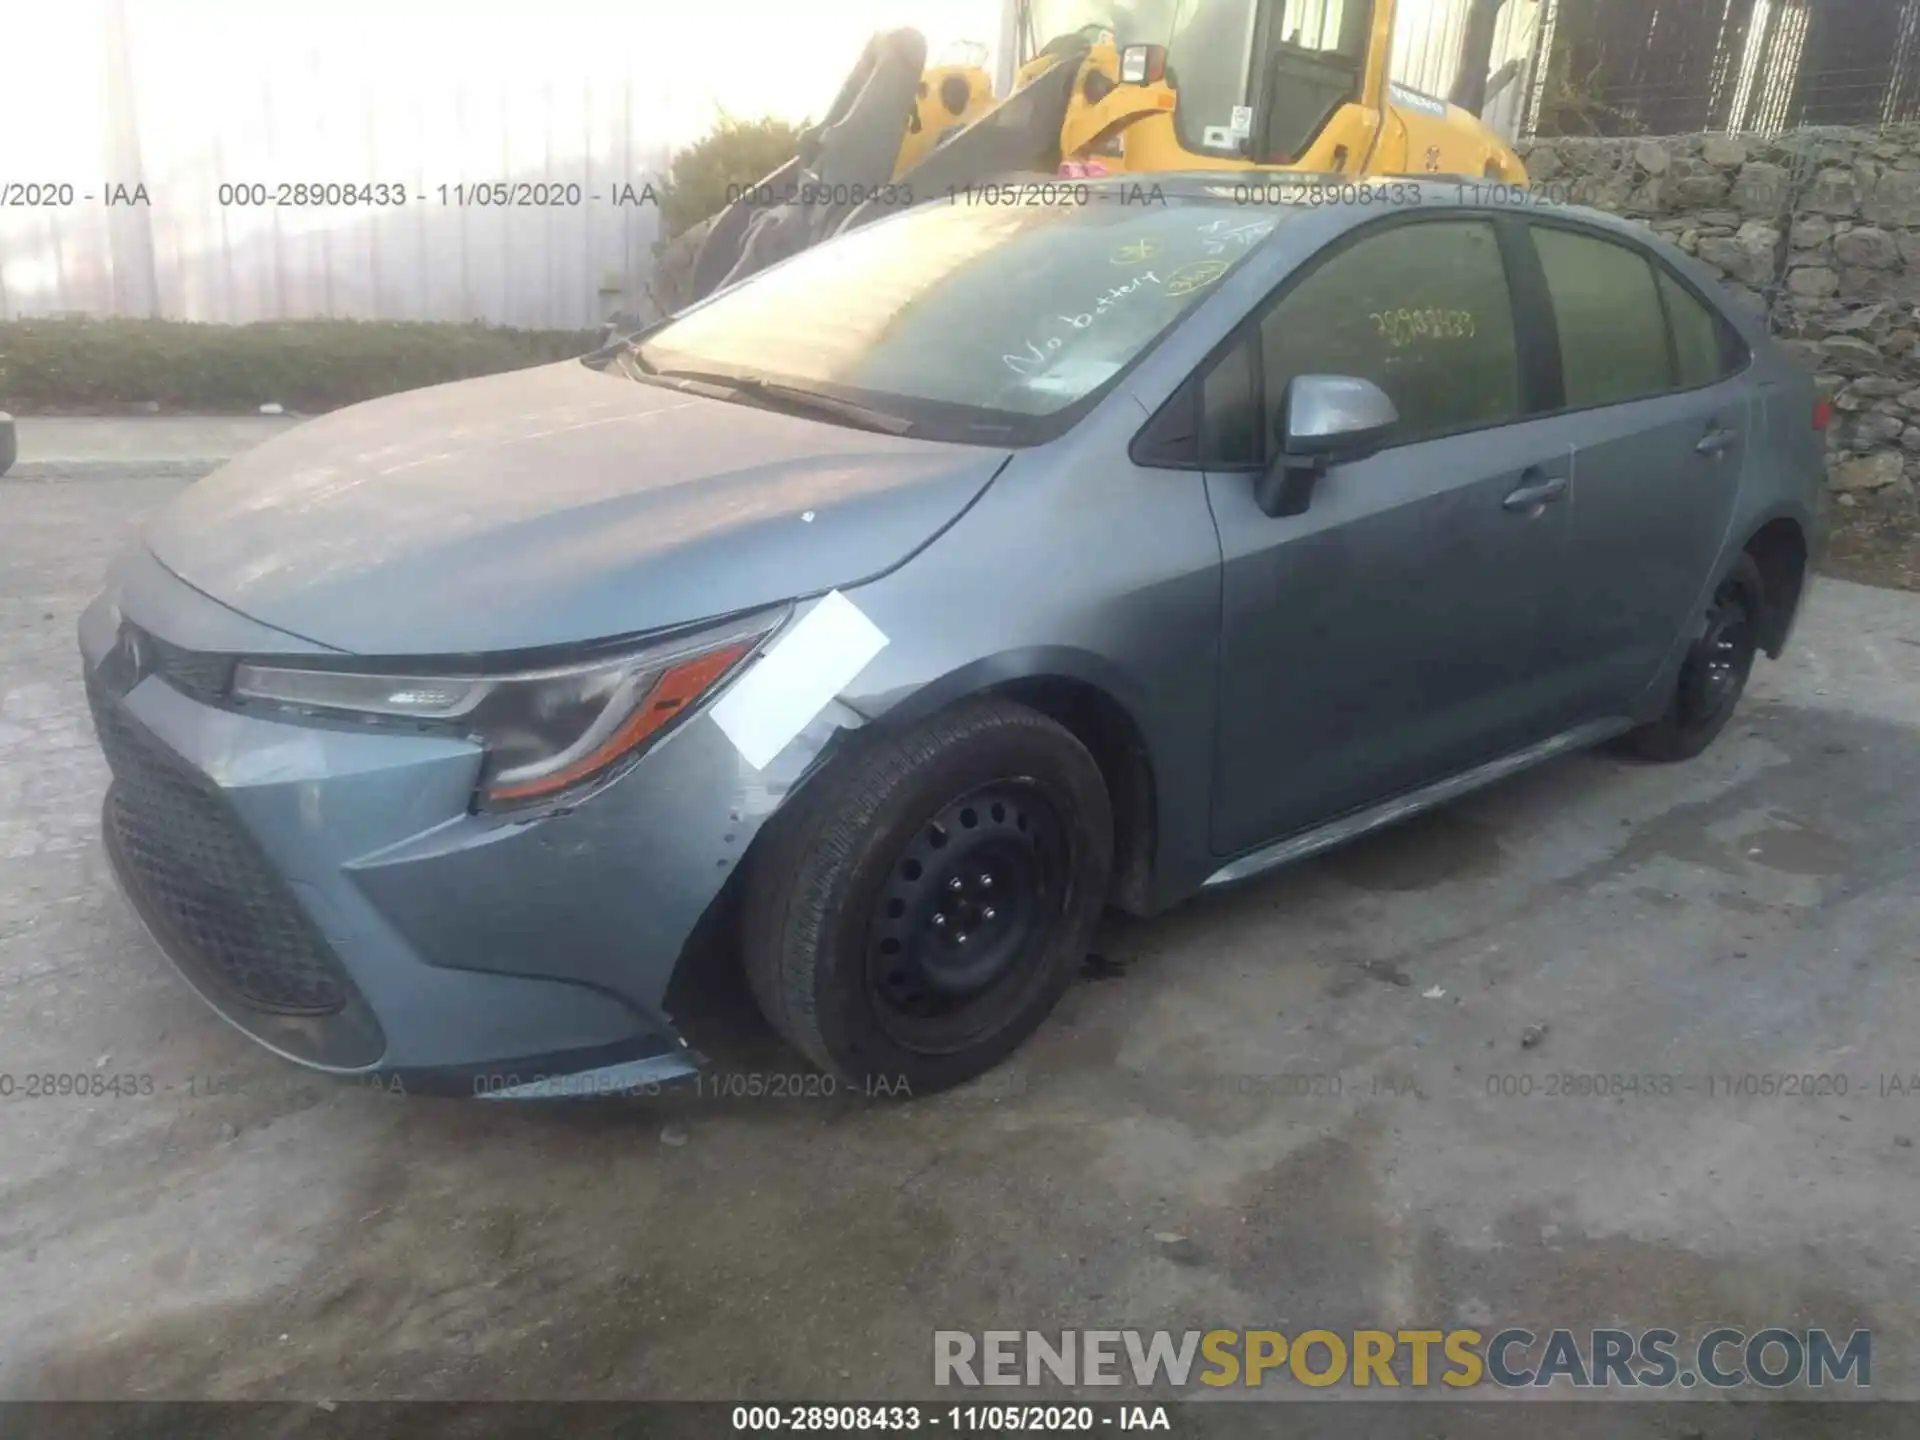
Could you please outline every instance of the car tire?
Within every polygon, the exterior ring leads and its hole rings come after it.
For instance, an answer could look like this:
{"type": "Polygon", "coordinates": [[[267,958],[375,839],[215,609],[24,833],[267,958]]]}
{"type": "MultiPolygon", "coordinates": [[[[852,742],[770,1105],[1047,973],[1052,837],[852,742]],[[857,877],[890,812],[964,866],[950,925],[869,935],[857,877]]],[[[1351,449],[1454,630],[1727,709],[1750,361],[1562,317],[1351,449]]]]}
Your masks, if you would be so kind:
{"type": "Polygon", "coordinates": [[[1621,736],[1622,748],[1641,758],[1664,763],[1691,759],[1705,750],[1722,731],[1738,705],[1759,650],[1759,638],[1765,614],[1765,585],[1753,557],[1743,554],[1715,588],[1699,621],[1699,632],[1690,643],[1665,710],[1658,718],[1621,736]]]}
{"type": "Polygon", "coordinates": [[[814,1064],[871,1094],[908,1095],[947,1089],[991,1069],[1041,1025],[1077,972],[1103,907],[1112,860],[1112,812],[1100,768],[1078,739],[1051,719],[1007,699],[972,700],[909,729],[856,733],[847,751],[811,780],[774,822],[750,869],[741,922],[744,963],[750,985],[771,1025],[814,1064]]]}

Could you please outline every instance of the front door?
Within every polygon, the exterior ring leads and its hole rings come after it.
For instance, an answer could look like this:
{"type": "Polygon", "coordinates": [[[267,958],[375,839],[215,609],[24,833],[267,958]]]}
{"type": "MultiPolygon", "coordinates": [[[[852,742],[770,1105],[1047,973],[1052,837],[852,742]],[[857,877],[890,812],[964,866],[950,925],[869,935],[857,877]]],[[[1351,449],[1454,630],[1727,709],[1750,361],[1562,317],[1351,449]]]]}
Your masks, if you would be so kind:
{"type": "Polygon", "coordinates": [[[1271,518],[1254,503],[1254,476],[1243,469],[1208,469],[1207,486],[1223,550],[1223,623],[1212,840],[1217,854],[1239,853],[1545,738],[1566,712],[1568,674],[1556,661],[1569,525],[1570,454],[1560,425],[1520,419],[1527,409],[1511,302],[1494,225],[1478,218],[1399,223],[1360,232],[1286,287],[1241,348],[1231,351],[1203,384],[1204,429],[1228,455],[1251,426],[1231,424],[1237,394],[1251,394],[1261,433],[1268,434],[1287,381],[1304,372],[1355,375],[1378,382],[1399,408],[1402,431],[1384,452],[1329,472],[1303,515],[1271,518]]]}

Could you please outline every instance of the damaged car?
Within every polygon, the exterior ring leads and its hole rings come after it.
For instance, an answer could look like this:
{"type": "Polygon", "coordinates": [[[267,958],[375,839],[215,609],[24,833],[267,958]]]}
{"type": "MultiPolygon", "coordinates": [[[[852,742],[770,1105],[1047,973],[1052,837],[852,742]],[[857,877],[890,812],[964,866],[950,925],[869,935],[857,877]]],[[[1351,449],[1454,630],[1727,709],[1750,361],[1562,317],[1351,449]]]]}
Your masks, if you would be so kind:
{"type": "Polygon", "coordinates": [[[828,1075],[930,1091],[982,1074],[1036,1031],[1071,980],[1106,907],[1144,915],[1298,859],[1561,754],[1607,741],[1662,762],[1697,755],[1728,723],[1757,655],[1782,653],[1819,543],[1824,414],[1811,383],[1689,258],[1625,222],[1447,180],[1239,187],[1217,175],[1076,181],[1039,200],[978,194],[910,208],[809,249],[584,359],[395,395],[307,421],[193,486],[150,522],[79,623],[87,694],[111,773],[103,831],[113,871],[159,947],[221,1016],[287,1059],[321,1070],[521,1097],[640,1089],[697,1072],[675,1014],[675,983],[704,924],[720,923],[769,1022],[828,1075]]]}

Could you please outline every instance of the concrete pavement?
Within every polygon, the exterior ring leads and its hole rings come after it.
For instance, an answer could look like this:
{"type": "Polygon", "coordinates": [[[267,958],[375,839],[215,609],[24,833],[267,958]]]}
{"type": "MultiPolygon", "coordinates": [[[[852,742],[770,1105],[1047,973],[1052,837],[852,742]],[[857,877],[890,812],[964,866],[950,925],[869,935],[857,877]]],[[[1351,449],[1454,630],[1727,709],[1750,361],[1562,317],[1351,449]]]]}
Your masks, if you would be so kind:
{"type": "Polygon", "coordinates": [[[299,422],[299,416],[255,416],[15,417],[19,457],[4,479],[43,480],[122,477],[127,476],[196,478],[299,422]]]}
{"type": "MultiPolygon", "coordinates": [[[[647,1102],[520,1109],[396,1097],[322,1083],[235,1036],[170,973],[111,886],[95,835],[105,772],[88,728],[72,628],[108,557],[178,482],[150,478],[14,488],[0,532],[0,1072],[135,1078],[130,1092],[0,1100],[0,1396],[931,1398],[933,1329],[1499,1326],[1872,1327],[1875,1395],[1920,1399],[1920,618],[1920,597],[1821,580],[1787,659],[1762,666],[1736,724],[1702,759],[1673,768],[1578,754],[1348,849],[1145,923],[1114,921],[1099,942],[1104,964],[1009,1065],[967,1090],[903,1105],[703,1093],[647,1102]],[[1790,1095],[1779,1077],[1826,1077],[1790,1095]]],[[[1609,1405],[1585,1436],[1753,1435],[1754,1406],[1609,1405]]],[[[733,1074],[800,1070],[743,1005],[702,1038],[733,1074]]]]}

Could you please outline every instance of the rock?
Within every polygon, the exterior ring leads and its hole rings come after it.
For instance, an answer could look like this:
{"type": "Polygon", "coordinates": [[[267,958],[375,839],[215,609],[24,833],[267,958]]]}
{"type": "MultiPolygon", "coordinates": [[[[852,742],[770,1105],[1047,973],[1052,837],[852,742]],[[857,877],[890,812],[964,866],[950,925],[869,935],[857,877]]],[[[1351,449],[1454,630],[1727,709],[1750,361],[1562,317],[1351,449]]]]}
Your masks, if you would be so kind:
{"type": "Polygon", "coordinates": [[[1878,224],[1896,227],[1920,227],[1920,173],[1908,171],[1888,171],[1878,178],[1861,207],[1862,217],[1878,224]]]}
{"type": "Polygon", "coordinates": [[[688,1132],[683,1125],[669,1123],[662,1128],[659,1136],[661,1143],[667,1146],[677,1148],[685,1145],[689,1137],[688,1132]]]}
{"type": "Polygon", "coordinates": [[[1651,177],[1631,194],[1621,206],[1621,213],[1630,216],[1654,216],[1663,211],[1664,181],[1659,177],[1651,177]]]}
{"type": "Polygon", "coordinates": [[[1897,236],[1897,245],[1904,263],[1909,269],[1920,270],[1920,232],[1906,231],[1897,236]]]}
{"type": "Polygon", "coordinates": [[[1900,406],[1897,401],[1890,399],[1877,399],[1869,407],[1869,412],[1876,415],[1890,416],[1899,419],[1904,424],[1906,420],[1906,413],[1904,407],[1900,406]]]}
{"type": "Polygon", "coordinates": [[[1883,452],[1841,462],[1830,469],[1829,484],[1833,490],[1848,493],[1873,492],[1898,483],[1903,478],[1904,466],[1902,455],[1894,452],[1883,452]]]}
{"type": "MultiPolygon", "coordinates": [[[[1714,170],[1699,174],[1690,174],[1672,179],[1666,195],[1675,208],[1680,210],[1716,207],[1727,202],[1734,184],[1724,175],[1714,170]]],[[[1750,212],[1757,214],[1777,214],[1777,207],[1761,207],[1750,212]]]]}
{"type": "Polygon", "coordinates": [[[1747,221],[1732,238],[1715,237],[1701,240],[1698,253],[1701,259],[1722,269],[1735,278],[1756,285],[1765,285],[1775,277],[1780,232],[1762,221],[1747,221]]]}
{"type": "Polygon", "coordinates": [[[1656,140],[1644,140],[1637,145],[1634,152],[1635,163],[1649,175],[1664,175],[1672,167],[1672,156],[1666,145],[1656,140]]]}
{"type": "Polygon", "coordinates": [[[1848,413],[1860,412],[1866,408],[1866,399],[1850,386],[1841,391],[1833,397],[1834,409],[1848,413]]]}
{"type": "Polygon", "coordinates": [[[1857,454],[1869,454],[1897,441],[1907,427],[1901,418],[1878,413],[1865,413],[1855,419],[1851,444],[1857,454]]]}
{"type": "Polygon", "coordinates": [[[1833,333],[1858,333],[1871,327],[1886,311],[1885,304],[1874,304],[1827,319],[1827,328],[1833,333]]]}
{"type": "Polygon", "coordinates": [[[1783,167],[1765,162],[1749,162],[1741,168],[1731,190],[1735,202],[1743,212],[1749,215],[1777,216],[1785,209],[1788,195],[1788,173],[1783,167]]]}
{"type": "Polygon", "coordinates": [[[1549,1026],[1545,1022],[1537,1025],[1530,1025],[1526,1027],[1522,1034],[1520,1042],[1522,1048],[1529,1049],[1537,1048],[1541,1044],[1549,1030],[1549,1026]]]}
{"type": "Polygon", "coordinates": [[[1740,167],[1747,162],[1749,152],[1746,141],[1738,136],[1714,134],[1704,138],[1701,153],[1702,159],[1714,166],[1730,168],[1740,167]]]}
{"type": "Polygon", "coordinates": [[[1833,240],[1833,255],[1841,264],[1871,270],[1892,270],[1900,265],[1900,250],[1893,236],[1876,226],[1862,226],[1851,229],[1833,240]]]}
{"type": "Polygon", "coordinates": [[[1559,153],[1551,144],[1540,143],[1533,146],[1523,157],[1529,178],[1538,181],[1549,180],[1562,173],[1564,168],[1559,153]]]}
{"type": "Polygon", "coordinates": [[[1898,483],[1904,474],[1904,463],[1901,455],[1892,451],[1884,451],[1867,456],[1843,461],[1832,467],[1828,483],[1834,490],[1849,493],[1873,492],[1898,483]]]}
{"type": "Polygon", "coordinates": [[[1903,393],[1898,398],[1903,405],[1912,410],[1920,410],[1920,387],[1903,393]]]}
{"type": "Polygon", "coordinates": [[[1854,495],[1847,493],[1843,493],[1837,496],[1837,504],[1845,508],[1855,508],[1858,503],[1854,495]]]}
{"type": "Polygon", "coordinates": [[[1875,399],[1882,399],[1895,396],[1901,393],[1907,382],[1884,376],[1865,376],[1854,381],[1849,389],[1862,396],[1875,399]]]}
{"type": "Polygon", "coordinates": [[[1823,169],[1816,177],[1802,201],[1802,208],[1831,216],[1850,217],[1860,214],[1861,196],[1854,171],[1837,169],[1823,169]]]}
{"type": "Polygon", "coordinates": [[[1910,426],[1903,431],[1900,437],[1900,446],[1909,453],[1920,454],[1920,426],[1910,426]]]}
{"type": "Polygon", "coordinates": [[[1825,216],[1811,215],[1802,215],[1795,221],[1789,233],[1790,244],[1797,250],[1819,249],[1832,239],[1834,231],[1832,223],[1825,216]]]}
{"type": "Polygon", "coordinates": [[[1736,230],[1745,218],[1736,211],[1713,209],[1706,209],[1698,212],[1697,217],[1699,224],[1704,227],[1715,227],[1731,231],[1736,230]]]}
{"type": "Polygon", "coordinates": [[[1818,348],[1827,368],[1848,377],[1877,374],[1885,370],[1885,359],[1877,348],[1865,341],[1849,336],[1839,336],[1820,342],[1818,348]]]}
{"type": "Polygon", "coordinates": [[[1816,265],[1795,268],[1787,275],[1787,289],[1795,295],[1821,297],[1838,294],[1840,286],[1839,277],[1831,268],[1816,265]]]}

